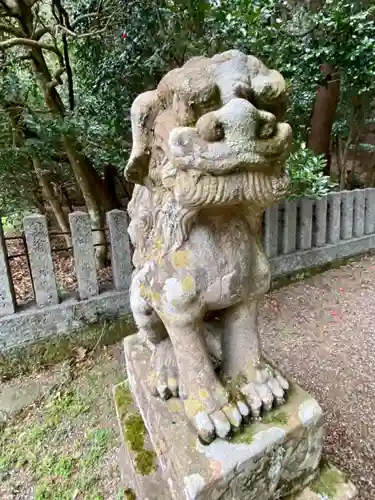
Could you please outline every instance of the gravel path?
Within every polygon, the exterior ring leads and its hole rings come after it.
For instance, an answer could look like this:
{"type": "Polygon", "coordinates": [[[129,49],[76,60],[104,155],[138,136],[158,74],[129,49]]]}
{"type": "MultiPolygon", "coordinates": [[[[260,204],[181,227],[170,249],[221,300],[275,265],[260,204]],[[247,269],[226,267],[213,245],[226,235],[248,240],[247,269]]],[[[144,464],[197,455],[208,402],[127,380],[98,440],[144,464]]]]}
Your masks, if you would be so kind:
{"type": "Polygon", "coordinates": [[[359,500],[375,500],[375,287],[375,257],[366,257],[360,261],[274,291],[267,297],[261,306],[261,327],[263,343],[266,352],[288,376],[293,378],[319,400],[325,411],[326,417],[326,455],[343,470],[347,473],[360,490],[359,500]]]}

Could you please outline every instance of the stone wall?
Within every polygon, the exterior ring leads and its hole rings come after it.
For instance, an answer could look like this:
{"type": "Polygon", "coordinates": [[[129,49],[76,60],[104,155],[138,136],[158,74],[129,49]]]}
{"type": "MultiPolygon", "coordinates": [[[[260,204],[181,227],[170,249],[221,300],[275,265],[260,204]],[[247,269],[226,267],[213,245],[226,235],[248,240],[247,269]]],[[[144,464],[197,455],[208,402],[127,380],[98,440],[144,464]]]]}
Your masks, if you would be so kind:
{"type": "MultiPolygon", "coordinates": [[[[41,215],[27,216],[24,221],[24,230],[35,293],[35,302],[21,307],[17,306],[7,254],[6,243],[2,228],[0,226],[0,354],[12,348],[75,331],[107,319],[127,318],[130,314],[129,297],[128,293],[132,270],[130,242],[127,233],[127,217],[125,211],[115,210],[107,213],[107,219],[113,280],[105,290],[99,287],[95,262],[91,227],[88,214],[81,212],[70,213],[75,269],[79,288],[75,296],[63,298],[56,284],[46,218],[41,215]]],[[[266,254],[270,259],[274,276],[278,277],[310,268],[319,267],[334,261],[375,249],[375,189],[370,188],[362,190],[335,192],[318,201],[306,199],[286,201],[267,210],[264,223],[264,243],[266,254]]]]}

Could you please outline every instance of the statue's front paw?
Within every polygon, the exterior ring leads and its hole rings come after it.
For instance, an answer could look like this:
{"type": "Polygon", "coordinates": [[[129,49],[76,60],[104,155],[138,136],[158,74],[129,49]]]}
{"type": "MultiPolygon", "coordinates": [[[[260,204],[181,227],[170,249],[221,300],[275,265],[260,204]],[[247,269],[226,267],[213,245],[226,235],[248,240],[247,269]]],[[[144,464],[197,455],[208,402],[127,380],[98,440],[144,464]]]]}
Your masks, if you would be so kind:
{"type": "Polygon", "coordinates": [[[232,402],[227,392],[216,379],[208,384],[204,387],[197,388],[196,382],[182,398],[186,414],[188,418],[197,431],[198,436],[202,442],[207,444],[213,441],[217,437],[223,439],[229,437],[230,433],[239,429],[243,421],[249,417],[250,411],[247,405],[243,402],[232,402]]]}
{"type": "Polygon", "coordinates": [[[244,396],[251,409],[252,416],[256,418],[260,416],[262,410],[266,412],[272,409],[273,406],[278,406],[284,403],[289,386],[288,382],[279,372],[269,365],[263,364],[261,367],[251,370],[249,374],[245,375],[245,379],[240,385],[239,390],[244,396]]]}

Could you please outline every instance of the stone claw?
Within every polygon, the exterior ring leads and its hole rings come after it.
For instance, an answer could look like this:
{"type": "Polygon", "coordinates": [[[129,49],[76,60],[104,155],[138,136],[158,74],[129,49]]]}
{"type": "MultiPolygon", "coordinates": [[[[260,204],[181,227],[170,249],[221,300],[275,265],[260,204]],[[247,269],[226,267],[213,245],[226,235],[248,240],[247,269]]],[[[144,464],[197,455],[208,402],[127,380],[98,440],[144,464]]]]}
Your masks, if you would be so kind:
{"type": "Polygon", "coordinates": [[[243,421],[243,417],[239,410],[238,406],[235,404],[227,404],[222,408],[213,412],[210,414],[204,411],[199,412],[194,418],[193,423],[200,439],[203,443],[208,444],[213,441],[216,437],[223,439],[227,438],[231,432],[239,429],[243,421]]]}
{"type": "Polygon", "coordinates": [[[289,384],[286,379],[270,366],[266,365],[265,367],[257,370],[253,381],[243,385],[240,389],[250,407],[253,418],[259,418],[262,411],[265,412],[269,411],[275,406],[279,406],[285,402],[286,394],[289,387],[289,384]]]}

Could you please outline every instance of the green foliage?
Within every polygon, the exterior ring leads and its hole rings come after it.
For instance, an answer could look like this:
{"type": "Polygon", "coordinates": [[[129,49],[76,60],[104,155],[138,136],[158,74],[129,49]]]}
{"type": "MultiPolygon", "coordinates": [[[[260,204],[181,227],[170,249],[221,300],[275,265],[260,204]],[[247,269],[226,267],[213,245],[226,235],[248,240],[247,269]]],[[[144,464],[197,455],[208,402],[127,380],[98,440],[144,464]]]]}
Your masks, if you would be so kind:
{"type": "Polygon", "coordinates": [[[326,165],[326,160],[323,155],[316,155],[302,143],[295,151],[291,153],[286,162],[286,170],[290,177],[291,183],[288,197],[292,199],[304,196],[314,199],[317,199],[322,197],[332,190],[336,184],[332,182],[329,176],[324,175],[323,171],[326,165]]]}
{"type": "MultiPolygon", "coordinates": [[[[69,107],[68,78],[64,75],[62,82],[57,88],[67,111],[60,117],[51,114],[28,60],[20,57],[26,49],[18,47],[6,52],[0,63],[2,84],[0,92],[0,211],[4,217],[33,207],[36,195],[40,194],[38,183],[29,160],[35,154],[42,162],[44,172],[59,184],[73,183],[60,139],[62,133],[76,136],[85,154],[101,174],[105,165],[113,165],[122,173],[131,147],[130,106],[136,95],[155,86],[165,72],[184,63],[190,56],[207,55],[232,48],[237,48],[260,58],[270,67],[278,69],[286,78],[289,96],[286,118],[292,126],[295,143],[300,144],[307,142],[314,99],[319,86],[332,84],[321,72],[321,63],[333,64],[341,87],[339,104],[333,133],[349,143],[349,150],[372,150],[370,145],[358,143],[358,135],[374,112],[375,92],[375,8],[363,1],[339,0],[326,0],[317,13],[308,9],[307,3],[276,0],[182,0],[175,2],[168,0],[131,0],[125,3],[119,0],[64,0],[63,4],[77,37],[67,36],[69,58],[73,74],[75,109],[69,107]],[[28,131],[27,136],[16,142],[6,105],[9,101],[22,104],[21,118],[28,131]]],[[[293,153],[288,163],[296,193],[320,197],[329,186],[321,171],[322,162],[301,148],[293,153]]],[[[35,2],[34,11],[39,27],[56,22],[51,12],[51,0],[43,1],[43,9],[38,9],[41,0],[35,2]]],[[[41,39],[62,48],[62,31],[57,30],[55,36],[48,35],[41,39]]],[[[48,63],[52,72],[61,61],[48,52],[48,63]]]]}

